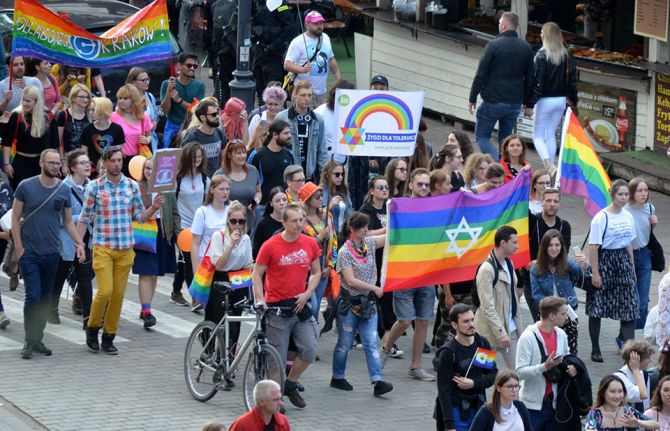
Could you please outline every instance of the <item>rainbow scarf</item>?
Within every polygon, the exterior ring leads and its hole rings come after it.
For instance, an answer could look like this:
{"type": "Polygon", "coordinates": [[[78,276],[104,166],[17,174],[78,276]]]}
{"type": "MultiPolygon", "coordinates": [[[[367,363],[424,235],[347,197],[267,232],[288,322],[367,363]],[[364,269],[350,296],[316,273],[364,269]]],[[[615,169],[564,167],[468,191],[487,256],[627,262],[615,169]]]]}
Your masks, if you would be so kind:
{"type": "Polygon", "coordinates": [[[166,0],[156,0],[126,19],[100,36],[95,35],[75,25],[44,6],[36,0],[15,0],[14,24],[12,35],[12,55],[36,58],[60,64],[81,67],[105,68],[141,64],[145,62],[170,59],[172,55],[171,51],[166,0]]]}
{"type": "Polygon", "coordinates": [[[599,158],[577,118],[568,107],[563,127],[562,138],[556,181],[560,186],[561,192],[584,197],[584,211],[592,217],[602,209],[608,206],[611,202],[609,191],[612,182],[604,169],[599,158]]]}
{"type": "Polygon", "coordinates": [[[495,229],[503,225],[513,226],[518,232],[519,248],[512,258],[516,268],[529,264],[528,221],[528,206],[530,186],[530,171],[523,171],[512,181],[494,190],[480,194],[460,192],[425,198],[393,198],[388,205],[388,231],[382,275],[384,291],[392,291],[469,280],[473,280],[477,268],[487,257],[494,244],[495,229]]]}

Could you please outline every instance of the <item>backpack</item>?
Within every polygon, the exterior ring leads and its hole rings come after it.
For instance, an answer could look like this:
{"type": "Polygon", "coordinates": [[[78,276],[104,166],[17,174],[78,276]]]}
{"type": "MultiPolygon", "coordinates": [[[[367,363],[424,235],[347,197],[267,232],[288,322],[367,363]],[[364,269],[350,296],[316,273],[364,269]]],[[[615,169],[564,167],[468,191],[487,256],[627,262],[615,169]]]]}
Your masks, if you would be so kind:
{"type": "MultiPolygon", "coordinates": [[[[476,279],[479,269],[484,262],[477,267],[474,279],[472,283],[471,292],[473,304],[477,308],[479,308],[481,304],[479,296],[478,296],[476,279]]],[[[494,276],[492,284],[494,289],[499,279],[499,271],[497,263],[490,254],[485,261],[490,263],[494,270],[494,276]]],[[[508,267],[508,271],[509,271],[512,278],[512,283],[514,283],[514,275],[515,273],[512,262],[509,258],[505,258],[505,261],[508,267]]]]}
{"type": "Polygon", "coordinates": [[[238,4],[237,0],[217,0],[212,6],[213,32],[213,43],[215,51],[220,54],[225,53],[236,54],[237,38],[238,4]]]}

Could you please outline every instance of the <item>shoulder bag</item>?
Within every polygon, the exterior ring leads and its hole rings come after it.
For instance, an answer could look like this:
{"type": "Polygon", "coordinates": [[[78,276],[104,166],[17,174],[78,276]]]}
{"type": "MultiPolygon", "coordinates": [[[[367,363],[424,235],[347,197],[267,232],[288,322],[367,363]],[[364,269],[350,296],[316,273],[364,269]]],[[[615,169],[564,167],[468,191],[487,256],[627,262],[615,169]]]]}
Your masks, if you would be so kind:
{"type": "MultiPolygon", "coordinates": [[[[292,72],[288,72],[285,76],[283,81],[282,88],[286,91],[290,99],[290,96],[293,90],[296,74],[292,72]]],[[[302,67],[314,61],[318,54],[321,47],[322,36],[318,41],[316,48],[313,55],[304,63],[300,66],[302,67]]]]}
{"type": "MultiPolygon", "coordinates": [[[[658,240],[655,235],[652,228],[650,234],[649,241],[647,246],[649,250],[651,257],[651,266],[653,271],[662,272],[665,270],[665,261],[664,252],[663,248],[658,240]]],[[[655,214],[654,207],[650,204],[648,204],[650,209],[651,214],[655,214]]]]}

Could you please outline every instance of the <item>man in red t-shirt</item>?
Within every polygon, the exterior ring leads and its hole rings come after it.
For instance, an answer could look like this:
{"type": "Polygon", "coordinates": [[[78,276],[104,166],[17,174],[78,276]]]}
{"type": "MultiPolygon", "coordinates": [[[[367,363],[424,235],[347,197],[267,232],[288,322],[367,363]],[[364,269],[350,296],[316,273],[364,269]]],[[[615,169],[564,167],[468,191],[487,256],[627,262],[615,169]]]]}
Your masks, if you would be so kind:
{"type": "Polygon", "coordinates": [[[315,239],[301,233],[306,218],[303,211],[298,205],[290,205],[282,211],[283,232],[274,236],[263,244],[258,254],[253,274],[253,288],[257,306],[293,306],[293,312],[283,312],[281,316],[270,312],[266,317],[266,333],[269,341],[278,351],[283,360],[286,360],[289,342],[292,336],[297,350],[297,356],[284,385],[284,393],[296,407],[303,408],[307,405],[298,390],[298,378],[315,359],[317,348],[317,325],[309,308],[308,302],[319,283],[321,271],[319,260],[320,251],[315,239]],[[265,289],[262,281],[265,274],[265,289]]]}
{"type": "Polygon", "coordinates": [[[290,431],[290,426],[287,419],[280,411],[283,405],[282,399],[281,388],[278,383],[272,380],[262,380],[255,385],[253,395],[255,405],[253,409],[236,419],[230,426],[229,431],[254,431],[270,429],[276,431],[290,431]]]}

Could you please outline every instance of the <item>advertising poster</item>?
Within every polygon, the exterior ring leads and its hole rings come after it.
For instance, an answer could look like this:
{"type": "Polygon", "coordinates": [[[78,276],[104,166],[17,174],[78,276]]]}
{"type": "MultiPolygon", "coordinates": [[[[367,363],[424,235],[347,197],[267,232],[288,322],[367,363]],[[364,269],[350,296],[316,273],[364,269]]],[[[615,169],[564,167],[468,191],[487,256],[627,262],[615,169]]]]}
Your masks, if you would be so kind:
{"type": "Polygon", "coordinates": [[[161,192],[176,191],[177,177],[176,179],[178,163],[182,149],[164,149],[158,150],[154,156],[154,160],[152,174],[148,184],[148,192],[152,193],[161,192]]]}
{"type": "Polygon", "coordinates": [[[654,151],[661,151],[664,155],[668,150],[670,139],[670,76],[666,75],[658,74],[656,75],[655,98],[655,114],[654,137],[654,151]]]}
{"type": "Polygon", "coordinates": [[[381,156],[392,157],[411,156],[414,152],[415,144],[424,101],[425,92],[407,92],[356,90],[337,90],[335,108],[335,114],[337,129],[335,136],[335,153],[350,156],[381,156]]]}

